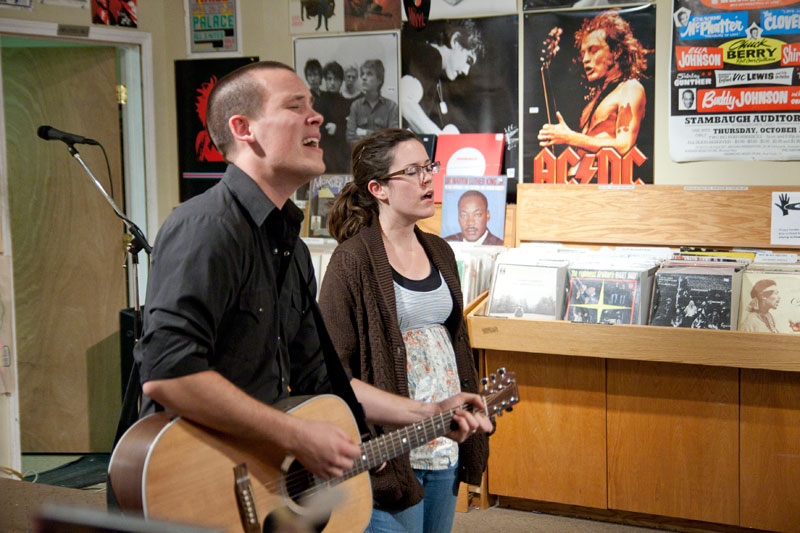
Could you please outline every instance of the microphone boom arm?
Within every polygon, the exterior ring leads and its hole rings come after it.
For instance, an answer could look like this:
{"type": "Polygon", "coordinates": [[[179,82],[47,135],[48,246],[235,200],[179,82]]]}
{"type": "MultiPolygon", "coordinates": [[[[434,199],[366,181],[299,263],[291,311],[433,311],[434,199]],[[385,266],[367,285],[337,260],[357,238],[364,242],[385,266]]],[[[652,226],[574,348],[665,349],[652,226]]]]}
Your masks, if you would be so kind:
{"type": "Polygon", "coordinates": [[[132,252],[134,259],[139,250],[144,249],[148,256],[151,252],[152,248],[148,243],[141,229],[122,212],[112,198],[106,191],[83,160],[77,150],[73,145],[69,144],[68,149],[70,153],[80,164],[84,169],[96,187],[111,206],[115,213],[125,224],[133,239],[130,244],[132,252]]]}

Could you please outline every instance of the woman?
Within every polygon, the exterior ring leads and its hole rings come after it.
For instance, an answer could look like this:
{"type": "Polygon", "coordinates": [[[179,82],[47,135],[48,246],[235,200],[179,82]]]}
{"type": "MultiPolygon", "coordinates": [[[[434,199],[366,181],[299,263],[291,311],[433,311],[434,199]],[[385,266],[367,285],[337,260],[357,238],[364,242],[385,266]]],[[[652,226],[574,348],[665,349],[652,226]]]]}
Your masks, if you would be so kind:
{"type": "Polygon", "coordinates": [[[775,281],[770,279],[763,279],[756,282],[751,290],[750,294],[751,300],[746,308],[746,314],[741,321],[738,329],[742,331],[757,332],[767,332],[778,333],[775,320],[771,312],[777,308],[780,302],[780,295],[775,281]]]}
{"type": "MultiPolygon", "coordinates": [[[[408,130],[387,128],[364,138],[355,145],[352,160],[354,181],[345,186],[332,207],[328,225],[330,233],[340,243],[330,259],[320,293],[320,305],[336,350],[353,377],[394,393],[430,403],[462,391],[477,392],[477,375],[462,313],[462,298],[454,255],[448,244],[437,236],[420,231],[415,223],[434,214],[432,174],[438,172],[439,163],[431,163],[422,143],[408,130]]],[[[375,506],[368,531],[451,531],[459,481],[478,485],[488,457],[488,440],[485,434],[473,434],[460,445],[443,437],[389,462],[371,476],[375,506]]],[[[483,431],[491,429],[488,420],[484,419],[483,431]]],[[[384,426],[378,429],[387,432],[396,428],[384,426]]]]}

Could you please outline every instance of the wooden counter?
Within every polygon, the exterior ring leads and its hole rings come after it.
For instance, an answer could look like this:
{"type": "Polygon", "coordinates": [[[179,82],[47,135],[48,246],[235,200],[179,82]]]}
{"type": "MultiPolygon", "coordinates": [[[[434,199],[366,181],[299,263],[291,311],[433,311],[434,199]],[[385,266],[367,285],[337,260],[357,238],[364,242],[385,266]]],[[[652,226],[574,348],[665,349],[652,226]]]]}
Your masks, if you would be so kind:
{"type": "MultiPolygon", "coordinates": [[[[701,330],[647,326],[601,325],[480,316],[484,307],[478,304],[468,317],[471,339],[487,369],[504,367],[517,373],[521,400],[511,415],[504,417],[491,441],[488,481],[489,492],[502,497],[577,506],[610,512],[692,521],[785,532],[800,532],[800,335],[701,330]]],[[[518,190],[516,242],[532,240],[585,244],[691,245],[768,248],[772,187],[704,188],[651,186],[623,188],[521,185],[518,190]]],[[[800,188],[775,189],[797,193],[800,188]]]]}

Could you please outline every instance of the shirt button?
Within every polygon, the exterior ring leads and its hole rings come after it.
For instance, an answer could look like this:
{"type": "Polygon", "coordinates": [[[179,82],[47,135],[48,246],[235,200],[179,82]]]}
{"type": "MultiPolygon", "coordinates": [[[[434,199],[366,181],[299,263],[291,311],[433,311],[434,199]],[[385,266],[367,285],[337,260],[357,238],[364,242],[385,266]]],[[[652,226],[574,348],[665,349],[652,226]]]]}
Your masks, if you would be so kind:
{"type": "Polygon", "coordinates": [[[259,307],[258,310],[259,313],[262,313],[263,312],[263,308],[259,307]]]}
{"type": "Polygon", "coordinates": [[[290,252],[288,251],[284,251],[283,255],[286,257],[288,257],[290,254],[290,252]]]}
{"type": "Polygon", "coordinates": [[[272,251],[273,255],[277,255],[279,250],[276,248],[275,247],[272,251]]]}

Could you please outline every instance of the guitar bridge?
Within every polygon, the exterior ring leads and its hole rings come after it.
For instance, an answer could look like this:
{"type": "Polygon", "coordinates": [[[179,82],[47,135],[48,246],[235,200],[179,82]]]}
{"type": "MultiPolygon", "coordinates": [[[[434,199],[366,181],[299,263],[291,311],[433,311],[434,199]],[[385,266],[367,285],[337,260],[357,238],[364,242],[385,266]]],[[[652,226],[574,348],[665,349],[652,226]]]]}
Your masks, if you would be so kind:
{"type": "Polygon", "coordinates": [[[234,489],[236,494],[237,504],[243,528],[246,533],[261,533],[258,517],[255,506],[255,499],[246,464],[242,463],[234,467],[235,482],[234,489]]]}

